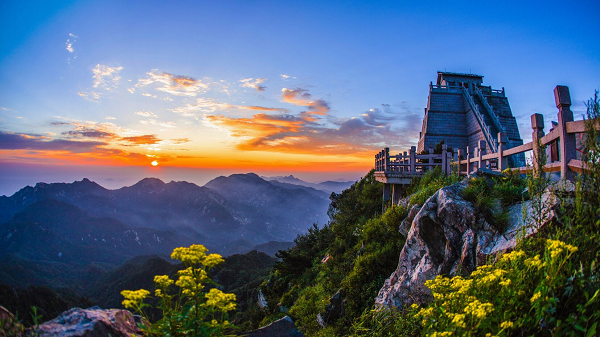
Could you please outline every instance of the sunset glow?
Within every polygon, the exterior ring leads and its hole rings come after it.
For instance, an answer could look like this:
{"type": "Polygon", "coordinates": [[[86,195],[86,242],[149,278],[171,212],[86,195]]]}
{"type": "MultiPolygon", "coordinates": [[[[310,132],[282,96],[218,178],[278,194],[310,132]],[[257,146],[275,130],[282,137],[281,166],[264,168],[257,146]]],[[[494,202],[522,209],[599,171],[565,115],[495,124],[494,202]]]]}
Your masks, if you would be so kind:
{"type": "MultiPolygon", "coordinates": [[[[189,6],[169,6],[164,3],[76,2],[64,7],[53,2],[24,3],[16,1],[0,4],[0,17],[3,28],[0,64],[0,164],[7,168],[0,183],[6,184],[21,166],[135,168],[142,179],[149,165],[171,171],[192,169],[281,175],[290,173],[310,181],[360,178],[373,166],[373,155],[384,147],[401,152],[417,143],[429,84],[438,70],[482,73],[490,83],[506,87],[523,136],[531,134],[526,128],[531,112],[555,113],[547,93],[558,83],[571,86],[576,115],[585,109],[582,103],[597,86],[600,66],[593,50],[597,22],[579,15],[597,4],[574,4],[559,14],[573,24],[559,28],[555,21],[560,6],[546,5],[542,13],[537,6],[521,5],[518,19],[511,5],[495,4],[494,11],[440,2],[434,12],[426,6],[399,3],[385,5],[308,2],[291,6],[283,3],[255,4],[240,2],[228,6],[221,3],[194,3],[189,6]],[[524,59],[522,55],[530,55],[535,50],[535,60],[524,59]],[[551,36],[554,44],[544,43],[551,36]]],[[[90,176],[115,187],[133,180],[122,181],[113,174],[90,176]]],[[[72,180],[88,177],[90,170],[83,169],[72,180]]],[[[26,183],[46,179],[42,175],[26,183]]],[[[14,191],[0,189],[0,195],[14,191]]],[[[175,173],[167,179],[180,179],[175,173]]]]}

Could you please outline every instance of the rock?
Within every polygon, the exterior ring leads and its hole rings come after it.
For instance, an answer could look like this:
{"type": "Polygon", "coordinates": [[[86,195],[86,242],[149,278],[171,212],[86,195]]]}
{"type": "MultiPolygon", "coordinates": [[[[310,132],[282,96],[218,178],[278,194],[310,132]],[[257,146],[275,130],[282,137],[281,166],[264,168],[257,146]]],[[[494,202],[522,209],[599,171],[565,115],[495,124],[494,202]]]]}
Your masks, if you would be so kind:
{"type": "Polygon", "coordinates": [[[519,233],[529,236],[537,232],[541,227],[555,220],[558,201],[549,190],[543,195],[542,202],[545,206],[541,213],[545,215],[540,225],[524,221],[521,210],[523,206],[527,214],[533,214],[533,202],[529,201],[512,206],[509,210],[510,224],[504,233],[500,233],[477,214],[472,204],[461,197],[461,193],[468,185],[468,179],[462,182],[441,189],[428,199],[415,215],[412,208],[408,214],[412,219],[410,227],[407,234],[406,242],[400,253],[398,267],[385,282],[375,301],[377,306],[395,307],[401,310],[415,303],[422,305],[431,300],[431,294],[424,282],[440,275],[454,276],[459,274],[467,276],[479,266],[484,264],[489,257],[510,250],[515,247],[519,233]]]}
{"type": "Polygon", "coordinates": [[[407,216],[401,223],[399,227],[399,232],[405,237],[406,237],[414,219],[416,215],[419,211],[421,207],[420,205],[413,205],[411,209],[409,211],[407,216]]]}
{"type": "Polygon", "coordinates": [[[135,316],[130,312],[126,310],[112,309],[103,310],[97,307],[93,307],[88,309],[73,308],[64,312],[54,319],[44,323],[39,326],[36,332],[42,337],[75,336],[81,337],[106,336],[121,337],[144,336],[138,325],[142,320],[140,316],[135,316]]]}
{"type": "Polygon", "coordinates": [[[325,306],[324,312],[319,314],[317,318],[318,323],[323,327],[331,324],[343,316],[344,312],[345,299],[340,289],[330,299],[330,303],[325,306]]]}
{"type": "Polygon", "coordinates": [[[285,317],[274,322],[269,325],[247,333],[242,336],[249,337],[305,337],[297,328],[292,320],[289,316],[285,316],[285,317]]]}

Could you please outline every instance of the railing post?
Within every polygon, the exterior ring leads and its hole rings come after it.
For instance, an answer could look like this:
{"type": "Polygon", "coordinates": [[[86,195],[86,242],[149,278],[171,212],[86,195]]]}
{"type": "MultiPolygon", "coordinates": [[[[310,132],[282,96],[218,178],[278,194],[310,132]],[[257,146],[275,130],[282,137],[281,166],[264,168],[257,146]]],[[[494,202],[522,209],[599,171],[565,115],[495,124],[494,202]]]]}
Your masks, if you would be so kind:
{"type": "Polygon", "coordinates": [[[442,170],[444,174],[446,174],[448,173],[447,160],[447,146],[448,145],[444,144],[442,146],[442,170]]]}
{"type": "Polygon", "coordinates": [[[485,153],[486,146],[486,142],[482,140],[480,140],[478,146],[478,168],[480,169],[485,167],[485,163],[483,162],[483,158],[482,158],[485,153]]]}
{"type": "MultiPolygon", "coordinates": [[[[531,115],[531,122],[533,131],[532,136],[533,163],[534,172],[541,172],[542,167],[539,167],[538,162],[538,157],[539,159],[541,154],[540,149],[540,140],[544,135],[544,119],[542,114],[536,114],[531,115]]],[[[542,165],[546,165],[543,162],[542,165]]]]}
{"type": "Polygon", "coordinates": [[[461,151],[459,148],[457,151],[457,157],[456,161],[458,164],[458,175],[460,176],[462,174],[461,157],[461,151]]]}
{"type": "Polygon", "coordinates": [[[415,173],[416,171],[416,148],[415,146],[411,146],[410,151],[410,159],[409,157],[410,163],[410,171],[411,173],[415,173]]]}
{"type": "MultiPolygon", "coordinates": [[[[407,162],[407,153],[405,150],[403,153],[403,157],[402,164],[406,164],[407,162]]],[[[402,166],[402,172],[404,172],[408,169],[404,166],[402,166]]]]}
{"type": "Polygon", "coordinates": [[[386,147],[384,150],[384,160],[385,158],[384,165],[384,171],[386,172],[388,171],[389,159],[389,148],[386,147]]]}
{"type": "Polygon", "coordinates": [[[499,132],[498,135],[498,153],[497,151],[498,156],[497,158],[498,168],[500,172],[504,171],[507,167],[508,158],[504,156],[503,157],[503,152],[505,149],[508,139],[506,132],[499,132]]]}
{"type": "Polygon", "coordinates": [[[555,87],[554,92],[556,105],[559,110],[558,117],[558,125],[560,137],[560,150],[559,158],[561,162],[560,166],[561,168],[561,179],[573,180],[575,176],[574,172],[569,169],[568,164],[571,159],[576,159],[576,139],[574,134],[568,134],[566,128],[566,123],[574,120],[573,113],[570,109],[571,100],[568,86],[561,86],[559,85],[555,87]]]}
{"type": "Polygon", "coordinates": [[[470,159],[471,151],[469,146],[467,146],[466,153],[466,175],[469,175],[470,173],[470,159]]]}

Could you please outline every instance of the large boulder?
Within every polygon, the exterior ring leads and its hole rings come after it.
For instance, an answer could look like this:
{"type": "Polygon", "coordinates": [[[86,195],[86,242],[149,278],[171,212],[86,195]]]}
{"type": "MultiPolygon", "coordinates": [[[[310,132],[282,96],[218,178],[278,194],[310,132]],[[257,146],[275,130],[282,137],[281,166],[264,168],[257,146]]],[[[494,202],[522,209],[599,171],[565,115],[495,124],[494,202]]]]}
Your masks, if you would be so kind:
{"type": "Polygon", "coordinates": [[[243,335],[246,337],[305,337],[296,327],[293,321],[289,316],[285,316],[285,317],[274,322],[266,326],[250,332],[243,335]]]}
{"type": "MultiPolygon", "coordinates": [[[[404,247],[400,253],[398,267],[385,282],[375,301],[377,306],[395,307],[401,310],[415,303],[422,305],[431,300],[431,291],[423,284],[439,275],[468,275],[487,260],[491,256],[508,251],[515,247],[518,236],[523,232],[527,236],[532,235],[538,231],[538,224],[523,220],[523,213],[531,214],[534,206],[532,200],[514,205],[508,210],[510,217],[510,225],[501,234],[478,214],[471,203],[461,197],[461,193],[468,185],[468,179],[462,182],[441,189],[428,199],[415,215],[410,211],[411,224],[404,247]]],[[[558,201],[549,190],[544,194],[542,201],[545,217],[542,222],[542,226],[554,220],[558,201]]]]}
{"type": "Polygon", "coordinates": [[[54,319],[44,323],[39,326],[36,332],[43,337],[57,337],[61,336],[66,337],[94,337],[106,336],[121,337],[144,336],[138,325],[142,321],[141,317],[137,316],[126,310],[112,309],[103,310],[97,307],[93,307],[88,309],[73,308],[64,312],[54,319]]]}

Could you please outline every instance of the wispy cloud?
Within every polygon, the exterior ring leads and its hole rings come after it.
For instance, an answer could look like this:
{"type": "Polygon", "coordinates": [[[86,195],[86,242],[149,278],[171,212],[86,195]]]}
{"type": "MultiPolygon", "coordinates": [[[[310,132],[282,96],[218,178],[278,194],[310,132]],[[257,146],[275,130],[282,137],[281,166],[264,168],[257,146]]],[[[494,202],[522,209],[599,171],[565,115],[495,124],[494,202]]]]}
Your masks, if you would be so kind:
{"type": "Polygon", "coordinates": [[[66,151],[76,153],[90,152],[95,150],[100,146],[105,145],[108,143],[96,141],[79,141],[60,139],[52,139],[46,136],[31,134],[13,133],[0,131],[0,149],[15,150],[27,149],[28,150],[39,150],[66,151]]]}
{"type": "Polygon", "coordinates": [[[242,79],[238,82],[241,82],[240,86],[243,87],[253,89],[260,92],[265,91],[266,87],[267,86],[260,85],[267,79],[263,78],[259,78],[255,79],[251,78],[245,78],[247,79],[242,79]]]}
{"type": "Polygon", "coordinates": [[[326,115],[330,110],[329,104],[325,100],[321,99],[313,99],[311,94],[306,89],[298,88],[294,89],[282,88],[282,101],[288,103],[293,104],[299,106],[305,106],[308,108],[308,112],[313,114],[326,115]]]}
{"type": "Polygon", "coordinates": [[[147,73],[147,78],[139,79],[135,87],[145,87],[155,83],[160,84],[157,90],[176,96],[188,96],[192,97],[204,92],[209,88],[209,84],[207,82],[187,76],[176,75],[165,72],[159,72],[158,69],[154,69],[147,73]]]}
{"type": "Polygon", "coordinates": [[[67,62],[69,63],[76,58],[77,58],[77,54],[75,51],[74,46],[78,37],[72,33],[69,33],[69,37],[66,41],[65,45],[65,49],[72,55],[67,58],[67,62]]]}
{"type": "Polygon", "coordinates": [[[286,74],[280,74],[280,77],[284,80],[291,79],[289,78],[296,79],[296,77],[293,77],[286,74]]]}
{"type": "Polygon", "coordinates": [[[134,114],[145,117],[150,117],[157,118],[157,115],[152,112],[148,111],[138,111],[134,114]]]}
{"type": "Polygon", "coordinates": [[[98,92],[92,91],[84,92],[82,91],[78,91],[77,94],[78,95],[83,98],[91,102],[95,102],[96,103],[100,101],[102,94],[98,92]]]}
{"type": "Polygon", "coordinates": [[[119,73],[124,67],[109,67],[111,66],[97,64],[92,70],[94,75],[93,76],[93,88],[102,88],[107,90],[111,90],[117,87],[120,79],[119,73]]]}
{"type": "Polygon", "coordinates": [[[104,118],[107,120],[116,120],[116,118],[112,116],[108,116],[104,118]]]}
{"type": "Polygon", "coordinates": [[[140,120],[140,123],[146,125],[152,125],[164,127],[169,128],[174,128],[177,126],[172,122],[160,122],[154,119],[150,119],[146,120],[140,120]]]}
{"type": "Polygon", "coordinates": [[[213,99],[205,98],[198,98],[195,103],[189,103],[184,106],[172,109],[170,111],[181,114],[185,116],[194,116],[198,113],[208,113],[221,112],[234,109],[242,110],[263,111],[288,112],[288,110],[283,108],[279,108],[256,106],[240,105],[218,102],[213,99]]]}

